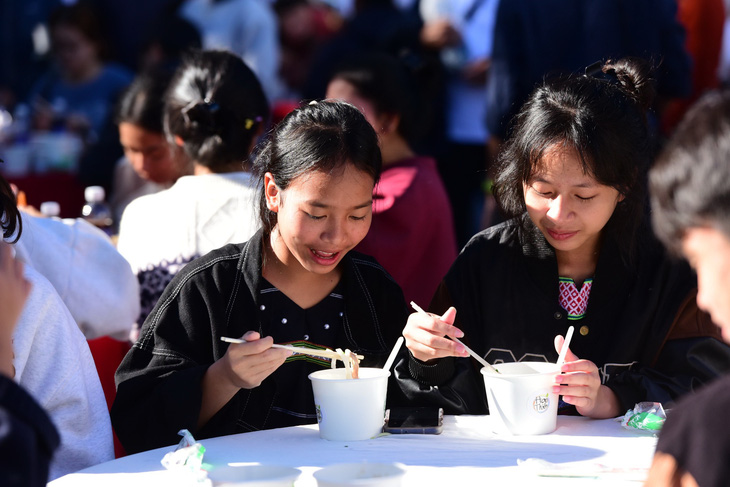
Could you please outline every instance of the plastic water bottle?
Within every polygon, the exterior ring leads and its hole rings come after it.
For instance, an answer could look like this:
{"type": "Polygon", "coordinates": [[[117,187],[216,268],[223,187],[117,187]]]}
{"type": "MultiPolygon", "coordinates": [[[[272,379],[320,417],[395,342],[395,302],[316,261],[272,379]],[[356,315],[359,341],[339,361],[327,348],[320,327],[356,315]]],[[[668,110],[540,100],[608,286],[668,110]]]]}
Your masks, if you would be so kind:
{"type": "Polygon", "coordinates": [[[55,201],[45,201],[40,204],[40,213],[46,217],[60,217],[60,204],[55,201]]]}
{"type": "Polygon", "coordinates": [[[82,210],[82,217],[90,223],[103,230],[110,236],[113,222],[111,210],[105,200],[105,192],[103,187],[99,186],[90,186],[85,189],[84,195],[86,202],[82,210]]]}

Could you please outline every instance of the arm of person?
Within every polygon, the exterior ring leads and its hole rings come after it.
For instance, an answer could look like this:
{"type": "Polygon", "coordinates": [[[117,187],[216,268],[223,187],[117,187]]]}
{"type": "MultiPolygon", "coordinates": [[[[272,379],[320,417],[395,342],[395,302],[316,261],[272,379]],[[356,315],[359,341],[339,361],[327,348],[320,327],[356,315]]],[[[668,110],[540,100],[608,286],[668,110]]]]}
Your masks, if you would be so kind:
{"type": "Polygon", "coordinates": [[[638,402],[651,401],[669,403],[722,375],[730,372],[730,346],[722,342],[719,329],[711,320],[708,314],[698,308],[696,302],[696,291],[692,291],[686,298],[680,307],[664,342],[653,361],[643,366],[638,366],[611,378],[606,384],[618,397],[622,412],[631,408],[638,402]]]}
{"type": "Polygon", "coordinates": [[[242,389],[252,389],[258,387],[262,381],[272,374],[293,353],[289,351],[271,348],[274,342],[272,336],[261,338],[257,332],[249,331],[241,337],[247,342],[240,344],[231,344],[223,357],[210,366],[204,374],[202,382],[202,400],[198,423],[198,427],[202,427],[242,389]]]}

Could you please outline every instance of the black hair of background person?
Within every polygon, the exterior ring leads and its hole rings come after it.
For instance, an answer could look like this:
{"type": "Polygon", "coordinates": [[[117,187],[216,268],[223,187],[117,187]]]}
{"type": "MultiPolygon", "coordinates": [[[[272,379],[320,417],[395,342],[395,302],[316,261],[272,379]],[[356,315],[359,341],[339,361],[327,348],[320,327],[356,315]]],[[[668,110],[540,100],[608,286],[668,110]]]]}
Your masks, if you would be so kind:
{"type": "Polygon", "coordinates": [[[236,163],[244,164],[249,158],[251,147],[260,127],[265,127],[270,116],[270,108],[260,82],[252,70],[236,54],[221,50],[198,50],[187,53],[172,79],[166,93],[163,125],[169,142],[175,143],[175,136],[183,140],[182,148],[190,160],[208,168],[214,172],[236,163]]]}
{"type": "Polygon", "coordinates": [[[347,59],[360,57],[369,52],[380,52],[392,55],[400,60],[408,71],[416,86],[417,102],[421,105],[420,118],[425,132],[419,141],[414,141],[414,148],[417,152],[432,155],[444,150],[444,98],[445,74],[438,55],[423,49],[419,38],[422,22],[416,7],[405,11],[397,9],[391,0],[358,0],[355,4],[355,11],[352,17],[330,41],[323,46],[312,62],[308,77],[302,89],[302,99],[321,99],[325,95],[328,83],[340,63],[347,59]]]}
{"type": "Polygon", "coordinates": [[[174,73],[166,69],[150,69],[139,74],[121,96],[115,111],[115,124],[126,122],[140,127],[150,132],[164,134],[163,119],[162,115],[165,104],[164,96],[174,73]]]}

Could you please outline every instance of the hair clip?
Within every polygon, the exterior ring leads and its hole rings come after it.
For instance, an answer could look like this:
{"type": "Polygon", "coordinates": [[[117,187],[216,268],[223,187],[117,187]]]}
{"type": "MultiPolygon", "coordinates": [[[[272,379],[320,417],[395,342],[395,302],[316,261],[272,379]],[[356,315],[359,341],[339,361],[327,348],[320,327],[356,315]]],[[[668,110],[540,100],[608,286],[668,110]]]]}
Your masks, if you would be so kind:
{"type": "Polygon", "coordinates": [[[262,122],[262,118],[263,117],[259,116],[254,119],[245,119],[245,129],[248,130],[256,123],[262,122]]]}
{"type": "Polygon", "coordinates": [[[317,100],[313,100],[311,101],[307,104],[311,106],[313,105],[317,105],[318,103],[318,101],[317,100]]]}
{"type": "Polygon", "coordinates": [[[600,73],[602,73],[603,63],[602,61],[597,61],[585,67],[584,76],[588,77],[592,77],[600,73]]]}

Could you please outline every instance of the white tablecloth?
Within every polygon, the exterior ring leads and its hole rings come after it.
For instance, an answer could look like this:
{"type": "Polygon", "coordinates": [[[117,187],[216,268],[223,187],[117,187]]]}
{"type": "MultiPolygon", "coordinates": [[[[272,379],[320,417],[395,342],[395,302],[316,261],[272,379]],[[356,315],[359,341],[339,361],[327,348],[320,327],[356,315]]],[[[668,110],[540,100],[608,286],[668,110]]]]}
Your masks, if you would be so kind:
{"type": "MultiPolygon", "coordinates": [[[[446,416],[442,435],[389,435],[358,442],[334,442],[319,438],[317,425],[284,428],[199,440],[206,448],[204,462],[216,466],[237,463],[253,463],[286,465],[299,468],[303,472],[294,487],[316,487],[312,472],[324,466],[337,463],[366,462],[400,462],[408,467],[402,487],[488,485],[527,486],[640,485],[649,469],[657,438],[643,433],[626,430],[615,420],[593,420],[581,417],[559,417],[557,430],[552,435],[501,437],[491,433],[488,416],[446,416]]],[[[160,462],[164,454],[175,449],[171,446],[121,458],[57,479],[50,483],[50,487],[118,486],[137,487],[177,485],[175,474],[164,469],[160,462]]]]}

